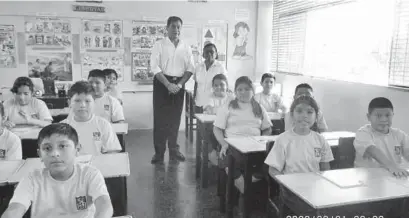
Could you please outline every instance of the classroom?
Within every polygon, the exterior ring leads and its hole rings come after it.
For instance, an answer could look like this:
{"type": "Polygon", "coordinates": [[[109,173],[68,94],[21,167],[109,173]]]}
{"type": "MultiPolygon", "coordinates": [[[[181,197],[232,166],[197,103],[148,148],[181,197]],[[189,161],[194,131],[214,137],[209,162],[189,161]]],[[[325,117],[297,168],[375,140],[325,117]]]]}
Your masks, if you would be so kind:
{"type": "Polygon", "coordinates": [[[403,113],[409,109],[406,104],[409,82],[406,76],[409,41],[409,2],[405,0],[245,0],[78,0],[12,1],[0,1],[0,217],[51,217],[183,218],[256,217],[264,218],[287,217],[393,217],[409,217],[409,118],[403,113]]]}

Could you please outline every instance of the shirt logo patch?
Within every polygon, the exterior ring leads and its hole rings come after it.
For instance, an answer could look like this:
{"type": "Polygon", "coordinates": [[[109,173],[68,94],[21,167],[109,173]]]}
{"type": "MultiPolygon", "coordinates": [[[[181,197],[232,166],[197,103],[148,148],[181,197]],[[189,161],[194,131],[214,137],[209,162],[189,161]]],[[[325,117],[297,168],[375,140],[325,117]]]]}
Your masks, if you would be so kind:
{"type": "Polygon", "coordinates": [[[395,153],[396,155],[400,156],[402,154],[402,150],[401,146],[396,146],[394,147],[395,153]]]}
{"type": "Polygon", "coordinates": [[[75,200],[76,200],[76,204],[77,210],[83,210],[87,209],[87,205],[86,196],[79,196],[81,197],[76,197],[75,200]]]}
{"type": "Polygon", "coordinates": [[[6,150],[4,149],[0,149],[0,158],[5,158],[6,152],[6,150]]]}
{"type": "Polygon", "coordinates": [[[93,132],[93,139],[96,141],[100,141],[101,139],[101,133],[99,132],[93,132]]]}
{"type": "Polygon", "coordinates": [[[110,105],[104,105],[104,110],[109,111],[110,109],[110,105]]]}
{"type": "Polygon", "coordinates": [[[320,148],[314,148],[315,157],[321,157],[322,149],[320,148]]]}

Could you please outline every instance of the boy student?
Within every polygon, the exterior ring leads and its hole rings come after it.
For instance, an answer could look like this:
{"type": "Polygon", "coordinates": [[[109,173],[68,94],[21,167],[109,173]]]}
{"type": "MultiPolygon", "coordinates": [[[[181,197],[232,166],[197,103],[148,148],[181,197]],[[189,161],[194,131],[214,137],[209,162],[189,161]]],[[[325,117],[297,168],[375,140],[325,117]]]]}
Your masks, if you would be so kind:
{"type": "MultiPolygon", "coordinates": [[[[295,89],[295,92],[294,99],[298,98],[300,96],[308,96],[313,97],[313,89],[310,85],[306,83],[301,83],[303,84],[299,84],[295,89]]],[[[317,115],[317,122],[310,128],[313,130],[319,132],[324,132],[328,131],[328,127],[324,118],[323,114],[320,109],[317,115]]],[[[293,128],[293,121],[289,113],[288,112],[285,118],[285,130],[289,130],[289,129],[293,128]]]]}
{"type": "Polygon", "coordinates": [[[401,130],[396,128],[392,128],[393,106],[390,100],[382,97],[378,97],[373,99],[369,104],[367,117],[370,123],[370,124],[365,125],[358,130],[354,141],[354,145],[356,152],[355,166],[360,167],[377,167],[381,166],[386,168],[396,176],[408,176],[409,174],[406,170],[400,168],[399,165],[405,163],[409,160],[409,138],[407,134],[401,130]]]}
{"type": "Polygon", "coordinates": [[[0,103],[0,161],[3,160],[21,160],[22,158],[22,150],[21,139],[16,135],[5,127],[3,123],[5,115],[5,113],[4,108],[2,103],[0,103]]]}
{"type": "Polygon", "coordinates": [[[263,90],[261,93],[257,93],[254,97],[256,101],[260,103],[266,110],[268,112],[272,112],[281,113],[284,115],[286,111],[286,107],[285,107],[281,98],[276,94],[272,92],[274,87],[276,78],[272,74],[268,73],[264,73],[266,74],[263,74],[261,80],[261,84],[263,88],[263,90]]]}
{"type": "Polygon", "coordinates": [[[97,155],[110,152],[118,152],[122,150],[120,143],[110,123],[105,119],[97,116],[93,113],[94,109],[94,99],[92,95],[93,90],[90,84],[85,81],[79,81],[72,85],[68,93],[70,99],[71,115],[66,120],[60,121],[63,123],[67,123],[75,128],[79,135],[79,140],[82,147],[80,154],[86,154],[97,155]]]}
{"type": "Polygon", "coordinates": [[[111,96],[115,98],[123,105],[123,96],[118,86],[118,73],[113,69],[104,69],[103,71],[107,79],[106,86],[106,92],[111,96]]]}
{"type": "Polygon", "coordinates": [[[31,204],[31,218],[37,218],[72,217],[86,217],[111,218],[113,214],[113,210],[109,194],[106,187],[104,179],[100,171],[91,166],[77,163],[75,159],[80,149],[77,132],[69,124],[55,123],[44,127],[40,132],[38,138],[38,154],[45,166],[45,168],[35,170],[20,181],[15,190],[9,206],[1,218],[21,218],[26,212],[31,204]]]}
{"type": "Polygon", "coordinates": [[[106,88],[106,75],[103,71],[98,69],[94,69],[89,72],[88,79],[93,89],[93,93],[92,94],[95,100],[95,114],[102,117],[106,119],[112,123],[119,123],[124,121],[123,109],[119,101],[115,98],[105,92],[106,88]]]}

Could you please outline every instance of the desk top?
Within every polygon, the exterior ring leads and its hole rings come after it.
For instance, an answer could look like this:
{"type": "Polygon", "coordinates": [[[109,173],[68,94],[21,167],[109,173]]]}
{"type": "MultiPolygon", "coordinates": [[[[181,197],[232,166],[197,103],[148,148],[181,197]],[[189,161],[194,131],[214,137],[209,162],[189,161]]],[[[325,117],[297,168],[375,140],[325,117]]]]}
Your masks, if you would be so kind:
{"type": "Polygon", "coordinates": [[[95,156],[93,158],[91,164],[92,165],[99,169],[105,178],[120,177],[129,176],[130,174],[130,169],[129,156],[127,152],[122,152],[124,153],[116,153],[106,154],[95,156]]]}
{"type": "MultiPolygon", "coordinates": [[[[96,156],[86,155],[77,157],[77,161],[83,163],[88,163],[100,170],[104,178],[120,177],[129,176],[130,172],[129,158],[128,153],[113,153],[111,154],[105,154],[96,156]]],[[[22,166],[12,175],[8,179],[8,183],[13,184],[17,183],[31,172],[34,170],[44,168],[44,165],[40,158],[30,158],[23,160],[22,166]]]]}
{"type": "Polygon", "coordinates": [[[113,128],[117,135],[118,134],[127,134],[128,132],[128,123],[116,123],[112,124],[113,128]]]}
{"type": "Polygon", "coordinates": [[[197,120],[203,123],[213,123],[215,121],[216,117],[216,115],[204,114],[200,114],[198,113],[194,115],[197,120]]]}
{"type": "Polygon", "coordinates": [[[267,112],[268,115],[271,120],[278,120],[282,119],[282,114],[274,112],[267,112]]]}
{"type": "Polygon", "coordinates": [[[65,115],[69,116],[68,115],[70,111],[70,108],[66,107],[67,108],[59,109],[49,109],[50,112],[52,116],[65,115]]]}
{"type": "Polygon", "coordinates": [[[14,174],[23,166],[24,162],[24,160],[15,160],[11,161],[0,161],[0,184],[5,183],[7,182],[10,177],[14,174]]]}
{"type": "Polygon", "coordinates": [[[263,143],[263,140],[256,140],[256,138],[252,137],[236,137],[232,138],[226,138],[225,141],[231,146],[235,148],[241,152],[242,153],[250,153],[261,152],[266,151],[266,143],[263,143]]]}
{"type": "Polygon", "coordinates": [[[323,208],[346,205],[400,198],[409,196],[409,188],[397,184],[391,180],[392,176],[386,172],[386,170],[379,168],[354,168],[346,170],[333,170],[334,172],[339,173],[339,177],[351,175],[351,173],[358,176],[358,177],[363,183],[363,185],[349,188],[341,188],[320,175],[316,173],[301,173],[284,175],[280,175],[276,177],[279,183],[286,187],[314,208],[318,209],[323,208]]]}
{"type": "Polygon", "coordinates": [[[356,134],[354,132],[342,131],[335,131],[331,132],[324,132],[320,134],[323,135],[326,140],[329,140],[343,138],[355,137],[356,134]]]}

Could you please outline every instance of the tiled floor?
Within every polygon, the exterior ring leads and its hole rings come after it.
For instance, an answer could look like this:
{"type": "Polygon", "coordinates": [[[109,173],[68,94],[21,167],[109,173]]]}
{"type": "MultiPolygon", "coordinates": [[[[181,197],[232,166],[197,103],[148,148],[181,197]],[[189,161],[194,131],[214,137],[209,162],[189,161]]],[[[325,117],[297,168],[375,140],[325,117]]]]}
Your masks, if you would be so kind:
{"type": "MultiPolygon", "coordinates": [[[[216,194],[216,188],[215,181],[212,181],[207,189],[201,190],[195,178],[195,146],[191,145],[184,137],[184,132],[180,132],[179,137],[180,151],[186,155],[186,162],[175,164],[168,164],[167,156],[165,156],[165,164],[161,166],[151,165],[150,161],[154,151],[152,140],[152,131],[142,130],[134,130],[129,132],[126,138],[126,148],[130,155],[131,175],[128,179],[128,212],[135,218],[214,218],[226,217],[219,212],[219,200],[216,194]]],[[[255,212],[252,217],[266,217],[260,212],[255,212]]],[[[237,215],[237,209],[235,209],[235,217],[241,217],[237,215]]]]}

